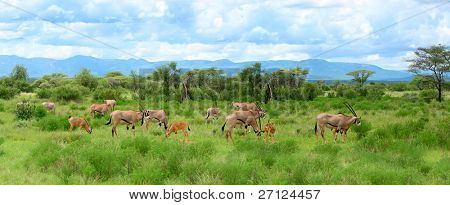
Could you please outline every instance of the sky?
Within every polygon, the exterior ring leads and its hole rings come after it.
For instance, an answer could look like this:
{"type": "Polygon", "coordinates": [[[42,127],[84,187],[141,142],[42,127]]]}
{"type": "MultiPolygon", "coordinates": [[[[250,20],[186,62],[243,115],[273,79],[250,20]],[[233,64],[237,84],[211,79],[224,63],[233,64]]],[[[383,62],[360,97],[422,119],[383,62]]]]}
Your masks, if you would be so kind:
{"type": "Polygon", "coordinates": [[[237,62],[271,60],[301,60],[317,58],[333,61],[374,64],[387,69],[400,70],[407,69],[406,59],[410,58],[417,47],[424,47],[437,44],[450,45],[450,3],[407,20],[401,20],[448,1],[444,0],[313,0],[231,0],[226,1],[212,0],[84,0],[74,1],[40,0],[0,0],[0,55],[15,55],[23,57],[41,57],[62,59],[78,55],[83,55],[101,58],[142,58],[149,61],[172,60],[212,60],[227,59],[237,62]],[[398,21],[402,22],[375,34],[368,35],[398,21]],[[7,5],[2,2],[14,5],[22,10],[7,5]],[[346,45],[346,43],[362,37],[361,39],[346,45]],[[91,37],[86,38],[76,33],[91,37]],[[108,47],[98,41],[108,44],[108,47]]]}

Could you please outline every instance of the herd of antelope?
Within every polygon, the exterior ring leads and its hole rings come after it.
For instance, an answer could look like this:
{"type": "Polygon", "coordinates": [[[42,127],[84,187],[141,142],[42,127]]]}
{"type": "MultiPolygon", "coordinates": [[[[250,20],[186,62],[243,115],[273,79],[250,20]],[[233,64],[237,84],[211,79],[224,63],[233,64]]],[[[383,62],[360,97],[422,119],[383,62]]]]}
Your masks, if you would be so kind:
{"type": "MultiPolygon", "coordinates": [[[[117,103],[115,100],[105,100],[105,104],[92,104],[89,109],[89,113],[92,117],[96,114],[104,115],[106,113],[110,112],[110,118],[106,125],[112,125],[112,137],[117,136],[117,126],[120,124],[125,124],[128,131],[131,125],[133,136],[135,133],[135,123],[141,122],[142,131],[147,131],[151,121],[156,120],[160,127],[164,126],[166,140],[173,133],[177,134],[181,130],[187,143],[191,142],[188,138],[190,128],[188,122],[180,121],[175,121],[168,125],[168,119],[165,110],[113,110],[117,103]]],[[[265,111],[255,103],[239,102],[232,102],[231,105],[238,109],[226,116],[224,124],[221,128],[222,132],[226,131],[224,126],[228,126],[225,136],[227,144],[230,138],[234,145],[234,140],[232,134],[236,125],[244,126],[245,130],[245,134],[249,125],[257,135],[260,139],[261,132],[265,132],[264,141],[269,140],[272,144],[274,141],[274,135],[276,130],[275,123],[268,121],[264,126],[264,131],[261,127],[261,118],[265,118],[265,111]]],[[[361,125],[361,119],[356,113],[350,104],[346,103],[345,104],[352,114],[351,116],[340,113],[336,114],[320,113],[316,118],[316,123],[314,129],[316,136],[316,142],[319,143],[319,132],[325,144],[326,140],[324,136],[325,128],[329,128],[333,131],[334,141],[337,141],[337,134],[340,133],[345,143],[348,129],[354,124],[361,125]]],[[[75,127],[79,127],[80,133],[84,130],[90,134],[93,132],[87,120],[81,117],[70,117],[70,115],[68,120],[70,124],[69,133],[75,127]]],[[[217,120],[221,113],[219,108],[215,107],[207,108],[206,117],[206,121],[211,117],[217,120]]],[[[55,112],[55,103],[51,102],[45,102],[41,104],[50,111],[55,112]]]]}

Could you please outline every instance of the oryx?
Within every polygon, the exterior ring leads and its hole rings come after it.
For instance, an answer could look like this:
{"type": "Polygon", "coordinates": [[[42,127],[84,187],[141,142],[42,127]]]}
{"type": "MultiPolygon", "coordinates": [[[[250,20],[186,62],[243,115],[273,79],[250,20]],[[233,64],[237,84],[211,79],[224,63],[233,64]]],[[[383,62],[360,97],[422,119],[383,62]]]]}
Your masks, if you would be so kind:
{"type": "Polygon", "coordinates": [[[73,117],[69,116],[68,120],[70,124],[69,132],[71,132],[74,127],[79,127],[80,133],[81,134],[83,128],[90,134],[92,133],[92,129],[89,124],[87,120],[83,118],[79,117],[73,117]]]}
{"type": "Polygon", "coordinates": [[[225,117],[227,118],[221,129],[224,131],[225,126],[228,122],[228,130],[226,134],[227,145],[228,143],[228,138],[232,138],[231,139],[234,145],[234,140],[232,136],[232,131],[236,124],[242,124],[246,126],[251,125],[255,133],[259,136],[261,135],[261,131],[256,120],[261,116],[260,112],[258,111],[237,111],[225,117]]]}
{"type": "Polygon", "coordinates": [[[55,103],[53,102],[47,101],[42,103],[43,107],[50,111],[55,112],[55,103]]]}
{"type": "Polygon", "coordinates": [[[164,129],[167,130],[168,126],[168,121],[167,116],[164,110],[160,109],[162,110],[145,110],[145,115],[143,129],[148,130],[149,125],[150,121],[154,119],[158,121],[160,128],[162,124],[163,126],[164,124],[164,129]]]}
{"type": "Polygon", "coordinates": [[[91,117],[93,117],[95,113],[99,113],[103,116],[105,113],[110,111],[110,109],[111,105],[107,104],[92,104],[90,107],[90,113],[91,117]]]}
{"type": "Polygon", "coordinates": [[[105,104],[111,105],[110,106],[112,109],[113,111],[116,104],[117,104],[116,100],[105,100],[105,104]]]}
{"type": "Polygon", "coordinates": [[[345,139],[347,134],[348,129],[350,128],[352,124],[355,124],[359,126],[361,122],[361,118],[357,116],[356,112],[355,112],[350,104],[346,103],[344,103],[348,109],[352,112],[353,116],[348,116],[346,115],[341,113],[337,114],[331,114],[323,113],[319,114],[316,118],[315,131],[316,137],[316,141],[318,144],[318,138],[319,130],[321,135],[324,142],[326,142],[324,135],[325,127],[331,128],[333,130],[334,138],[335,142],[337,139],[337,133],[338,131],[342,133],[343,133],[343,140],[345,143],[345,139]]]}
{"type": "Polygon", "coordinates": [[[211,115],[214,118],[218,119],[218,118],[220,114],[220,108],[212,107],[207,109],[206,118],[205,117],[206,121],[211,115]]]}
{"type": "Polygon", "coordinates": [[[129,125],[132,125],[132,130],[133,136],[135,133],[135,123],[139,121],[141,121],[141,125],[143,124],[143,120],[145,116],[145,112],[144,111],[132,110],[122,111],[124,110],[116,110],[112,112],[111,113],[109,122],[105,124],[108,125],[112,123],[112,137],[114,137],[114,133],[117,137],[117,127],[119,123],[123,121],[127,124],[127,130],[129,125]]]}

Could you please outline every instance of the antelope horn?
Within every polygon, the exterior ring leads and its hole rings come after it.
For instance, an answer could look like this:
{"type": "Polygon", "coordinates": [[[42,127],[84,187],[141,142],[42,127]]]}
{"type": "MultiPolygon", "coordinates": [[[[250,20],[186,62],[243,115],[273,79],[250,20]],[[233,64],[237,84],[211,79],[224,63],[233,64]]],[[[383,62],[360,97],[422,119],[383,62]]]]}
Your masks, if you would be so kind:
{"type": "Polygon", "coordinates": [[[357,116],[357,115],[353,108],[352,107],[347,101],[346,103],[344,103],[347,107],[352,113],[356,118],[357,116]]]}

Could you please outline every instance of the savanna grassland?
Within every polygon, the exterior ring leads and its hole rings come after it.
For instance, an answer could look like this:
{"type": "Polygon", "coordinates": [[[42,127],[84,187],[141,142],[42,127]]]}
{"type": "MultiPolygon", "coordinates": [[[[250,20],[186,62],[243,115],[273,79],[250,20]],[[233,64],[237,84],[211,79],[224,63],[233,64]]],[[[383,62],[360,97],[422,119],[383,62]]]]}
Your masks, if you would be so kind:
{"type": "MultiPolygon", "coordinates": [[[[164,140],[164,130],[153,123],[148,132],[143,132],[138,124],[135,137],[123,125],[119,126],[119,138],[111,138],[111,127],[105,125],[109,116],[88,117],[88,108],[91,103],[103,101],[90,98],[74,101],[57,101],[56,113],[43,111],[31,120],[17,120],[15,112],[17,102],[25,100],[38,107],[43,100],[32,94],[22,94],[11,99],[0,101],[0,184],[450,184],[450,154],[449,150],[450,116],[450,101],[428,103],[406,99],[400,95],[384,96],[375,100],[357,97],[351,99],[320,96],[311,101],[293,100],[274,100],[260,106],[268,113],[263,123],[269,119],[276,123],[277,131],[274,144],[259,140],[253,131],[245,135],[240,127],[234,130],[235,144],[226,144],[224,134],[220,129],[227,113],[233,112],[229,101],[218,101],[217,105],[223,110],[219,120],[204,121],[206,108],[214,105],[212,101],[192,101],[146,102],[146,109],[165,109],[169,117],[169,122],[175,120],[186,120],[191,124],[190,145],[173,139],[174,135],[168,140],[164,140]],[[351,126],[346,142],[333,142],[330,130],[326,130],[327,143],[323,143],[321,139],[317,145],[313,129],[316,115],[321,112],[335,113],[339,112],[350,113],[342,102],[350,102],[362,120],[362,126],[351,126]],[[68,132],[68,116],[85,116],[93,128],[93,134],[68,132]]],[[[118,103],[115,109],[139,109],[137,101],[124,96],[118,103]]],[[[181,133],[177,139],[182,139],[181,133]]]]}

